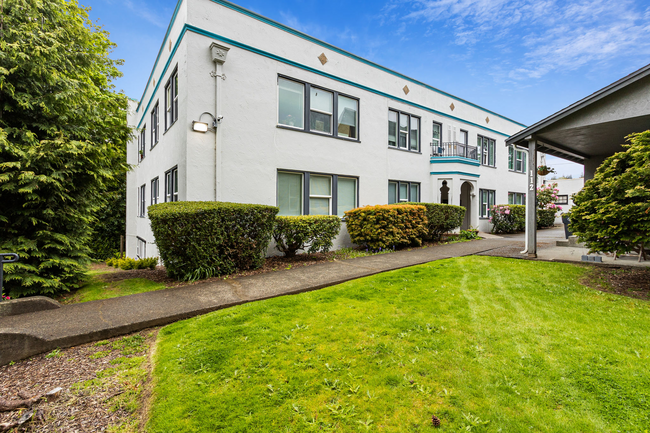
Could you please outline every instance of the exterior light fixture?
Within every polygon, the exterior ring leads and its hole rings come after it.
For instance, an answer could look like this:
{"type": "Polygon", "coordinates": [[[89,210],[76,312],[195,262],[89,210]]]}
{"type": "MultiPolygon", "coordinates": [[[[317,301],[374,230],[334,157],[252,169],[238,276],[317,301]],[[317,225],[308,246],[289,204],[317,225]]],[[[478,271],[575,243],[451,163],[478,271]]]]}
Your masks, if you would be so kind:
{"type": "Polygon", "coordinates": [[[209,130],[216,130],[217,126],[217,119],[213,115],[208,112],[204,112],[199,116],[199,120],[192,121],[192,130],[196,132],[206,133],[209,130]],[[212,120],[211,124],[205,122],[201,122],[201,117],[205,115],[211,116],[212,120]]]}

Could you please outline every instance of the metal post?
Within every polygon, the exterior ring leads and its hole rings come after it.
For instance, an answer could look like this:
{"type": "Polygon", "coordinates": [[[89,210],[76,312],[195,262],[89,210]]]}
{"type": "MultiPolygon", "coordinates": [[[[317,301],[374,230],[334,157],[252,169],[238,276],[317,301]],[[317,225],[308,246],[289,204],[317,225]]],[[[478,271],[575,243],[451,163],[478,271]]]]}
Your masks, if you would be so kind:
{"type": "Polygon", "coordinates": [[[3,270],[4,263],[12,263],[18,261],[19,257],[17,253],[0,253],[0,301],[4,299],[3,296],[4,292],[3,291],[3,276],[4,268],[3,270]]]}
{"type": "Polygon", "coordinates": [[[124,258],[124,235],[120,235],[120,259],[124,258]]]}
{"type": "Polygon", "coordinates": [[[536,195],[537,185],[537,144],[535,138],[531,137],[528,140],[528,185],[526,199],[526,227],[527,253],[528,257],[537,258],[536,249],[536,243],[537,239],[536,232],[537,208],[537,199],[536,195]]]}

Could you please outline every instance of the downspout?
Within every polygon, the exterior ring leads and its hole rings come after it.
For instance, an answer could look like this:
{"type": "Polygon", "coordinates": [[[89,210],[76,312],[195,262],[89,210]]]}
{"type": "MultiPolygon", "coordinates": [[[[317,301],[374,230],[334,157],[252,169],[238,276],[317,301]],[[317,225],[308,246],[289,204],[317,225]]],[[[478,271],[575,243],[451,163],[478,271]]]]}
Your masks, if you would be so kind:
{"type": "Polygon", "coordinates": [[[215,201],[221,201],[221,178],[222,174],[221,165],[221,134],[219,125],[224,117],[220,114],[221,105],[222,83],[227,77],[223,73],[223,65],[226,60],[229,48],[212,42],[210,49],[212,60],[215,64],[215,70],[210,74],[215,80],[215,119],[214,123],[215,141],[215,159],[214,163],[215,169],[215,182],[214,180],[215,201]]]}

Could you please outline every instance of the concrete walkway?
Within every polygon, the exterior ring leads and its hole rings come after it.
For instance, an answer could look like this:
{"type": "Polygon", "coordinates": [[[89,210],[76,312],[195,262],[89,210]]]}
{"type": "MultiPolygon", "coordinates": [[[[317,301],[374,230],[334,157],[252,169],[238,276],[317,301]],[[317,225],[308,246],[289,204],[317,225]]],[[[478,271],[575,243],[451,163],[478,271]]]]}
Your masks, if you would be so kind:
{"type": "Polygon", "coordinates": [[[333,262],[233,279],[221,280],[109,299],[62,306],[61,308],[0,318],[0,365],[59,348],[68,347],[109,338],[141,330],[150,327],[163,325],[216,310],[248,302],[323,288],[361,277],[447,258],[472,255],[507,246],[511,241],[507,239],[484,239],[476,241],[445,245],[333,262]]]}

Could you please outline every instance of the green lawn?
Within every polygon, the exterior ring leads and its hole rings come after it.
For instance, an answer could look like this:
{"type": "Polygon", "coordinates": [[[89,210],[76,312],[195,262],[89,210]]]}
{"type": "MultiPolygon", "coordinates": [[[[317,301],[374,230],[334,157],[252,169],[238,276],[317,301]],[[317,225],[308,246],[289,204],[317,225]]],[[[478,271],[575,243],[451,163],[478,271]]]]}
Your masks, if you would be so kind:
{"type": "Polygon", "coordinates": [[[588,289],[579,283],[586,269],[573,265],[486,257],[468,257],[441,261],[360,279],[322,290],[242,305],[167,326],[160,331],[155,359],[153,397],[148,432],[262,432],[356,431],[408,432],[447,431],[506,432],[648,432],[650,420],[650,303],[588,289]],[[442,421],[442,430],[433,429],[431,418],[435,413],[442,421]]]}
{"type": "Polygon", "coordinates": [[[65,304],[76,303],[117,297],[164,289],[166,284],[159,283],[143,278],[134,278],[113,282],[107,282],[102,280],[100,276],[108,272],[102,272],[88,271],[88,281],[81,287],[72,293],[67,293],[58,300],[65,304]]]}

